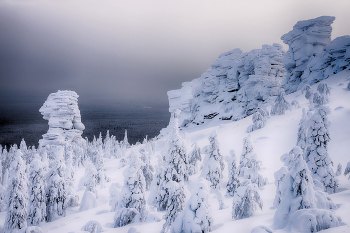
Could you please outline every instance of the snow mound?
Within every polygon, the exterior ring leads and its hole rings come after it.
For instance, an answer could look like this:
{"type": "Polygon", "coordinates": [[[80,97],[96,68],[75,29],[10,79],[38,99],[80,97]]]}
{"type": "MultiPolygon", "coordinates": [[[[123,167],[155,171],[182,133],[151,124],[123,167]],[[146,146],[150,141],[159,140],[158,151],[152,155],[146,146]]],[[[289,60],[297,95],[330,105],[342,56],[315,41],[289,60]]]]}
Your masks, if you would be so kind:
{"type": "Polygon", "coordinates": [[[101,223],[97,222],[99,221],[92,220],[88,222],[81,228],[82,231],[86,231],[90,233],[100,233],[104,231],[103,227],[102,227],[101,223]]]}
{"type": "Polygon", "coordinates": [[[82,133],[85,128],[84,124],[81,122],[81,118],[80,111],[78,107],[78,96],[76,92],[72,91],[58,91],[58,92],[50,94],[44,104],[39,110],[43,116],[44,120],[48,120],[49,127],[48,131],[39,142],[41,146],[56,144],[64,144],[65,141],[72,141],[81,138],[82,133]]]}
{"type": "Polygon", "coordinates": [[[36,226],[29,226],[31,227],[27,227],[25,231],[25,233],[43,233],[43,231],[40,227],[36,226]]]}

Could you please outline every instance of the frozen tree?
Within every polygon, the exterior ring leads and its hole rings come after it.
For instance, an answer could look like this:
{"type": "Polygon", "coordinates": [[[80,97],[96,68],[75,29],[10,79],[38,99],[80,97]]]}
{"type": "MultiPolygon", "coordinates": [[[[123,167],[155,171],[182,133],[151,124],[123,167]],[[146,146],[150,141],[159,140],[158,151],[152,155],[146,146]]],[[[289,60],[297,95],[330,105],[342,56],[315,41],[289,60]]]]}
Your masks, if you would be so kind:
{"type": "Polygon", "coordinates": [[[281,190],[282,195],[280,195],[280,202],[277,209],[275,213],[274,220],[276,226],[283,228],[287,223],[290,215],[300,209],[305,209],[316,208],[316,199],[312,177],[307,165],[302,156],[303,151],[300,147],[296,146],[290,152],[288,156],[289,163],[289,167],[288,172],[285,172],[285,177],[282,182],[279,186],[279,190],[281,190]]]}
{"type": "Polygon", "coordinates": [[[176,116],[174,112],[171,120],[172,124],[172,131],[169,136],[167,149],[164,155],[164,161],[162,170],[157,174],[156,182],[157,184],[157,189],[153,204],[157,206],[158,210],[163,210],[166,208],[170,193],[166,186],[169,181],[183,182],[188,180],[188,173],[187,168],[188,164],[188,160],[186,152],[186,148],[182,139],[179,133],[178,124],[176,116]]]}
{"type": "Polygon", "coordinates": [[[97,198],[97,192],[96,188],[97,182],[97,172],[95,166],[90,162],[92,161],[87,160],[85,163],[85,167],[84,182],[84,186],[87,188],[85,189],[95,194],[97,198]]]}
{"type": "Polygon", "coordinates": [[[73,190],[74,188],[75,176],[73,164],[73,150],[71,145],[69,144],[68,143],[65,147],[65,166],[66,164],[65,179],[67,195],[72,195],[74,191],[73,190]]]}
{"type": "Polygon", "coordinates": [[[313,98],[313,102],[314,106],[318,108],[319,107],[328,103],[329,103],[329,101],[330,89],[329,89],[327,84],[325,83],[320,83],[317,88],[317,92],[315,92],[313,98]]]}
{"type": "Polygon", "coordinates": [[[22,154],[21,150],[17,150],[13,160],[10,165],[10,178],[8,188],[8,195],[7,193],[8,201],[7,212],[3,229],[7,232],[11,232],[14,230],[22,229],[26,228],[27,224],[27,217],[28,215],[27,210],[28,198],[27,177],[25,173],[25,166],[24,162],[22,158],[23,154],[22,154]]]}
{"type": "Polygon", "coordinates": [[[290,104],[285,98],[285,92],[282,90],[280,90],[278,95],[275,101],[275,103],[271,110],[271,115],[282,115],[284,114],[286,110],[290,110],[291,108],[290,104]]]}
{"type": "MultiPolygon", "coordinates": [[[[349,174],[350,172],[350,162],[348,162],[346,167],[344,171],[344,174],[345,176],[349,174]]],[[[347,179],[350,179],[350,175],[349,178],[347,179]]]]}
{"type": "Polygon", "coordinates": [[[168,231],[178,215],[179,215],[184,208],[185,198],[183,183],[182,182],[178,183],[174,181],[169,181],[167,184],[167,189],[169,193],[169,197],[166,208],[165,221],[165,222],[161,231],[163,233],[168,231]]]}
{"type": "Polygon", "coordinates": [[[236,159],[234,150],[231,150],[230,152],[231,156],[230,161],[231,163],[229,169],[229,180],[226,187],[227,187],[227,194],[228,194],[233,197],[236,190],[240,185],[240,183],[237,171],[236,159]]]}
{"type": "Polygon", "coordinates": [[[256,184],[250,183],[252,182],[248,179],[244,179],[239,187],[236,191],[233,198],[232,214],[232,218],[239,219],[248,218],[253,215],[254,211],[259,207],[261,210],[263,206],[263,203],[258,191],[256,184]]]}
{"type": "Polygon", "coordinates": [[[260,129],[264,127],[265,127],[266,122],[266,118],[261,115],[262,114],[258,111],[254,113],[252,118],[253,124],[248,127],[247,132],[249,133],[255,130],[260,129]]]}
{"type": "Polygon", "coordinates": [[[109,130],[108,129],[106,135],[103,145],[104,152],[103,150],[104,156],[104,157],[109,158],[111,157],[111,138],[109,134],[109,130]]]}
{"type": "Polygon", "coordinates": [[[302,110],[303,114],[301,119],[299,123],[299,125],[297,137],[297,146],[298,146],[303,150],[307,149],[306,148],[307,138],[307,133],[308,127],[307,123],[309,122],[306,122],[308,118],[306,112],[307,111],[303,108],[302,110]]]}
{"type": "Polygon", "coordinates": [[[64,179],[65,175],[64,152],[64,147],[60,145],[50,145],[51,152],[54,156],[55,160],[53,161],[52,166],[48,174],[47,179],[48,181],[46,191],[46,220],[49,222],[53,221],[60,216],[65,216],[67,204],[66,203],[67,196],[65,180],[64,179]]]}
{"type": "Polygon", "coordinates": [[[103,227],[100,222],[93,220],[91,220],[87,222],[81,229],[83,231],[91,233],[102,233],[104,231],[103,227]]]}
{"type": "Polygon", "coordinates": [[[328,144],[330,140],[329,133],[330,123],[327,116],[330,112],[330,108],[326,106],[320,106],[315,112],[312,116],[308,123],[309,124],[309,128],[307,136],[307,148],[304,154],[304,158],[309,168],[314,179],[315,179],[322,183],[326,192],[330,193],[334,193],[338,185],[338,181],[335,177],[334,171],[331,167],[333,163],[328,154],[328,144]]]}
{"type": "Polygon", "coordinates": [[[261,164],[261,161],[258,161],[254,152],[253,146],[251,141],[250,136],[244,138],[242,154],[240,159],[240,163],[238,169],[238,173],[239,177],[241,177],[245,179],[250,179],[252,183],[254,183],[258,185],[258,187],[262,187],[262,186],[266,185],[267,181],[265,177],[264,179],[261,174],[259,172],[261,164]]]}
{"type": "Polygon", "coordinates": [[[347,86],[347,89],[350,90],[350,81],[347,86]]]}
{"type": "Polygon", "coordinates": [[[298,101],[297,100],[293,100],[291,103],[291,106],[297,109],[298,108],[300,108],[300,105],[298,101]]]}
{"type": "MultiPolygon", "coordinates": [[[[0,212],[4,211],[6,208],[6,201],[5,197],[6,195],[6,191],[7,181],[2,174],[3,172],[2,166],[3,168],[1,161],[0,164],[0,196],[0,212]]],[[[0,145],[0,157],[2,152],[1,149],[2,149],[0,145]]],[[[6,175],[7,177],[7,174],[6,175]]]]}
{"type": "Polygon", "coordinates": [[[94,165],[95,165],[97,172],[97,184],[100,184],[102,188],[104,186],[105,180],[104,167],[103,152],[102,145],[99,145],[97,151],[95,163],[94,165]]]}
{"type": "Polygon", "coordinates": [[[140,150],[141,155],[141,159],[143,163],[141,167],[141,169],[143,173],[144,179],[145,177],[146,190],[149,190],[151,183],[153,179],[153,175],[154,169],[150,162],[150,152],[146,146],[143,146],[140,150]]]}
{"type": "Polygon", "coordinates": [[[199,171],[199,167],[200,163],[202,160],[200,149],[197,144],[198,143],[194,143],[193,145],[193,149],[192,150],[189,154],[188,163],[188,173],[190,176],[195,174],[199,171]]]}
{"type": "Polygon", "coordinates": [[[183,211],[176,218],[174,222],[171,227],[171,233],[194,232],[204,232],[202,233],[210,232],[213,224],[213,219],[209,202],[209,191],[207,183],[209,182],[202,178],[201,178],[196,182],[190,183],[189,187],[192,194],[185,207],[183,211]]]}
{"type": "Polygon", "coordinates": [[[337,167],[336,174],[336,176],[340,176],[342,172],[342,165],[339,163],[337,167]]]}
{"type": "Polygon", "coordinates": [[[128,141],[127,131],[125,128],[125,133],[123,142],[122,143],[125,147],[126,149],[130,148],[130,145],[128,141]]]}
{"type": "Polygon", "coordinates": [[[210,144],[208,150],[209,156],[207,160],[204,165],[205,167],[202,172],[202,174],[207,180],[211,182],[211,187],[214,189],[220,189],[220,185],[219,187],[220,182],[223,177],[222,170],[223,172],[224,166],[223,157],[220,153],[218,141],[216,131],[209,136],[209,140],[210,144]]]}
{"type": "Polygon", "coordinates": [[[121,196],[121,200],[119,201],[117,210],[115,216],[115,226],[123,226],[135,220],[129,218],[134,218],[137,216],[139,221],[143,222],[146,220],[148,213],[148,207],[146,203],[145,196],[145,186],[146,186],[144,177],[140,168],[142,164],[138,155],[133,151],[130,156],[130,163],[129,168],[124,171],[124,185],[121,196]],[[137,214],[136,216],[129,216],[127,222],[122,222],[121,219],[127,219],[126,216],[122,216],[125,214],[129,215],[130,213],[134,215],[135,210],[137,214]],[[127,211],[124,209],[134,209],[134,211],[127,211]]]}
{"type": "Polygon", "coordinates": [[[302,92],[303,93],[305,93],[305,97],[308,101],[309,99],[310,104],[312,104],[313,100],[312,102],[313,98],[313,93],[311,89],[311,86],[307,84],[303,87],[302,92]]]}
{"type": "Polygon", "coordinates": [[[29,184],[29,197],[28,220],[28,224],[31,225],[37,226],[41,223],[45,221],[46,217],[46,201],[45,184],[44,163],[40,161],[40,158],[38,154],[36,154],[30,165],[29,184]]]}

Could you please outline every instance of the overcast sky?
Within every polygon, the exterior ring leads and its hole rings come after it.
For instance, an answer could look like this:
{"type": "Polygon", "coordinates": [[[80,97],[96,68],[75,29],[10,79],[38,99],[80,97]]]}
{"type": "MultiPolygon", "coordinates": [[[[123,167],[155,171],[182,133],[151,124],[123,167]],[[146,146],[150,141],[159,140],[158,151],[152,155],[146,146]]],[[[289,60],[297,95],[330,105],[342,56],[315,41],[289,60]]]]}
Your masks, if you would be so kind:
{"type": "Polygon", "coordinates": [[[44,1],[18,0],[9,1],[2,0],[0,6],[0,100],[9,104],[16,100],[24,101],[35,100],[44,102],[50,93],[67,89],[76,91],[80,96],[79,101],[96,103],[117,102],[126,105],[133,103],[143,105],[168,104],[166,91],[180,88],[182,82],[189,81],[200,76],[221,53],[240,47],[245,53],[264,44],[281,43],[280,37],[289,31],[297,21],[314,18],[323,15],[335,16],[332,38],[350,34],[350,13],[350,1],[340,0],[325,1],[319,0],[278,0],[274,1],[252,0],[116,0],[109,1],[71,0],[44,1]]]}

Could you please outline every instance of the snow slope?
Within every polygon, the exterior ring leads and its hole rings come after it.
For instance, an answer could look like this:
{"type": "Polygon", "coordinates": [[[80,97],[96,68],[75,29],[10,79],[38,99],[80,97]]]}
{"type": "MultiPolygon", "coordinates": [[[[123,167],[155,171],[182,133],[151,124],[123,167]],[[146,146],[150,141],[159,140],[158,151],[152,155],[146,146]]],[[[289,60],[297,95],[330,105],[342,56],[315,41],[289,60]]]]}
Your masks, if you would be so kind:
{"type": "MultiPolygon", "coordinates": [[[[273,218],[275,211],[272,207],[276,189],[274,182],[274,173],[284,165],[280,160],[281,155],[290,151],[296,144],[298,125],[302,115],[302,108],[308,108],[308,100],[298,91],[286,96],[287,101],[298,100],[300,108],[294,108],[283,115],[269,117],[265,127],[250,133],[254,148],[258,159],[262,161],[262,167],[261,174],[268,179],[268,184],[259,190],[263,203],[263,210],[258,209],[250,218],[238,220],[231,219],[232,202],[234,198],[225,196],[228,177],[227,162],[225,167],[223,180],[220,184],[221,188],[220,192],[224,197],[224,202],[227,208],[219,210],[219,204],[215,192],[210,192],[209,197],[214,223],[212,227],[212,232],[251,232],[254,227],[262,225],[272,228],[273,218]]],[[[110,158],[105,158],[105,172],[111,179],[104,188],[97,187],[98,191],[97,207],[83,212],[79,212],[79,207],[68,207],[67,216],[40,226],[44,232],[56,233],[67,232],[82,232],[82,228],[88,221],[93,220],[100,222],[106,232],[127,232],[133,227],[139,232],[160,232],[164,223],[163,216],[165,211],[157,212],[151,208],[147,221],[143,223],[135,223],[119,228],[113,228],[113,219],[116,212],[110,212],[109,199],[109,188],[113,182],[123,185],[123,172],[127,167],[120,168],[120,159],[110,158]]],[[[343,71],[322,82],[327,83],[331,89],[329,106],[332,110],[329,118],[332,123],[330,130],[331,138],[329,145],[329,153],[334,163],[334,171],[337,164],[342,163],[343,169],[350,160],[348,153],[350,149],[350,124],[349,120],[350,110],[350,90],[347,89],[347,85],[350,80],[350,71],[343,71]]],[[[239,158],[243,145],[243,138],[247,136],[246,129],[252,122],[252,115],[241,120],[233,122],[227,121],[213,120],[207,124],[187,129],[183,129],[179,132],[187,141],[189,145],[196,141],[199,147],[203,148],[209,144],[208,137],[213,131],[217,131],[221,154],[226,157],[231,149],[236,150],[236,157],[239,158]]],[[[339,208],[333,212],[342,218],[344,223],[350,224],[349,210],[350,206],[350,181],[342,175],[339,177],[340,185],[336,193],[329,196],[339,208]]],[[[153,165],[157,165],[157,156],[163,151],[166,139],[166,135],[156,141],[156,152],[150,160],[153,165]]],[[[322,232],[350,232],[349,224],[326,230],[322,232]]],[[[197,174],[190,177],[186,184],[186,198],[190,198],[190,193],[187,189],[188,184],[200,176],[197,174]]],[[[78,169],[75,187],[78,188],[78,182],[84,173],[84,169],[78,169]]],[[[3,223],[5,219],[5,212],[1,212],[0,217],[0,222],[3,223]]],[[[134,149],[138,149],[141,145],[131,146],[127,153],[134,149]]],[[[77,190],[77,194],[82,198],[84,190],[77,190]]],[[[287,230],[278,230],[277,232],[291,232],[287,230]]],[[[311,89],[316,90],[316,84],[311,89]]],[[[148,190],[146,196],[150,195],[148,190]]]]}

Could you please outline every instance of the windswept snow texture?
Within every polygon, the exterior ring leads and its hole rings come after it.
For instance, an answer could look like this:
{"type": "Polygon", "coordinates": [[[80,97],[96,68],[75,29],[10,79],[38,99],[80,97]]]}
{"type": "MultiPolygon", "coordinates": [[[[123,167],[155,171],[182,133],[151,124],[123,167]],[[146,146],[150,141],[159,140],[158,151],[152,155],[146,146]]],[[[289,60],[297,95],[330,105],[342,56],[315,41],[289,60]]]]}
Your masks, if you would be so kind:
{"type": "Polygon", "coordinates": [[[192,124],[198,125],[215,118],[223,120],[238,120],[254,113],[260,102],[266,101],[269,97],[277,95],[281,81],[284,79],[286,72],[282,64],[282,59],[285,53],[281,45],[276,43],[272,45],[263,45],[261,49],[255,49],[249,52],[243,54],[242,50],[236,49],[220,55],[218,59],[213,63],[209,69],[198,78],[190,82],[183,83],[181,89],[168,92],[169,102],[169,111],[172,112],[178,109],[182,111],[179,117],[179,123],[180,127],[188,126],[192,124]]]}
{"type": "Polygon", "coordinates": [[[48,131],[38,143],[42,146],[56,144],[62,144],[66,141],[72,141],[82,137],[81,136],[85,127],[81,121],[81,117],[80,112],[78,106],[78,96],[76,92],[72,91],[58,91],[58,92],[50,94],[44,104],[39,110],[43,116],[44,120],[48,120],[49,127],[48,131]]]}

